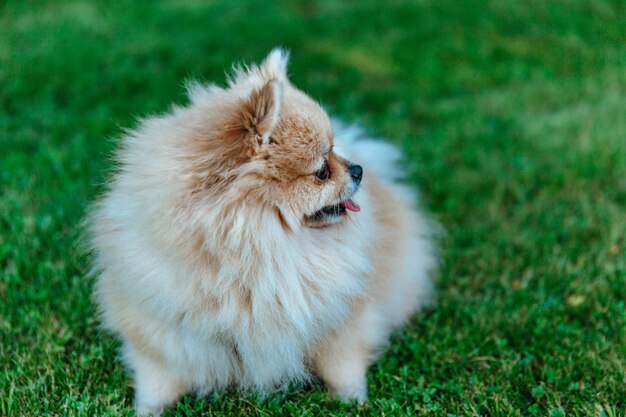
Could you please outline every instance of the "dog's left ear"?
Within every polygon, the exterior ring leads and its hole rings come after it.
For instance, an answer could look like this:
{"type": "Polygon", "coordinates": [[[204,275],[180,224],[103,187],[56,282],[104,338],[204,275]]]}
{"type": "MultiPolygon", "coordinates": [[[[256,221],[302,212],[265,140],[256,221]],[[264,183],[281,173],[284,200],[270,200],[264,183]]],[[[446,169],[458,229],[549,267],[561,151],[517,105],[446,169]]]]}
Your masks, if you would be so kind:
{"type": "Polygon", "coordinates": [[[283,89],[282,82],[277,79],[270,79],[261,88],[254,90],[244,102],[242,108],[242,118],[241,122],[248,136],[254,141],[253,146],[258,146],[267,145],[270,141],[270,136],[277,125],[280,119],[283,89]]]}

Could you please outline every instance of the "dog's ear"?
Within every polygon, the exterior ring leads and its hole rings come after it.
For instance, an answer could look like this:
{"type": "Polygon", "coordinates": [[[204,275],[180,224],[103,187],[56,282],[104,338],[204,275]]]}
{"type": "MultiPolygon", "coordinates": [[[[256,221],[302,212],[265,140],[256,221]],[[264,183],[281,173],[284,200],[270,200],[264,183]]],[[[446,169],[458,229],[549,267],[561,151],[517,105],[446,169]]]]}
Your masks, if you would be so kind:
{"type": "Polygon", "coordinates": [[[283,89],[282,82],[277,79],[270,79],[260,89],[255,89],[243,103],[241,115],[241,123],[246,132],[246,136],[252,138],[254,147],[268,144],[270,140],[270,136],[277,125],[280,119],[283,89]]]}
{"type": "Polygon", "coordinates": [[[268,55],[262,63],[259,68],[262,74],[269,79],[271,78],[280,80],[281,81],[287,81],[287,67],[289,59],[289,56],[288,52],[280,48],[274,48],[268,55]]]}
{"type": "Polygon", "coordinates": [[[274,48],[268,55],[261,64],[248,67],[244,65],[234,67],[233,72],[228,78],[228,86],[232,88],[253,88],[263,84],[270,80],[274,79],[288,84],[287,69],[289,58],[288,52],[280,48],[274,48]]]}

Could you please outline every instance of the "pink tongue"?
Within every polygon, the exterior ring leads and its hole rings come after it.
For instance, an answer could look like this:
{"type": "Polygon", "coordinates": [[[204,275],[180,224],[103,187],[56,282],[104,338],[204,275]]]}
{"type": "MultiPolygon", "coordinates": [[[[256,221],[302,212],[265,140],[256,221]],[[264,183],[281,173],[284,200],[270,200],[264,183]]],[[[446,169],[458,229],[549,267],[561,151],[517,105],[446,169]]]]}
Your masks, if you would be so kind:
{"type": "Polygon", "coordinates": [[[359,205],[352,200],[350,199],[348,199],[344,201],[343,200],[342,204],[345,208],[351,211],[355,212],[359,212],[361,209],[359,205]]]}

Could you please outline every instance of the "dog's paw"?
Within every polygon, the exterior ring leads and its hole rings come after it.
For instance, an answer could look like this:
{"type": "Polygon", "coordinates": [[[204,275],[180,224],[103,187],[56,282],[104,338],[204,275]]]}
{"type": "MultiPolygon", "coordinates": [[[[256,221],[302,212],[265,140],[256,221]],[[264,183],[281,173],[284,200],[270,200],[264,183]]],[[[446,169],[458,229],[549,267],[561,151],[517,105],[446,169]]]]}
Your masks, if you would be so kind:
{"type": "Polygon", "coordinates": [[[362,404],[366,402],[368,397],[368,393],[367,386],[364,380],[362,383],[349,386],[342,387],[338,387],[333,390],[335,396],[339,399],[344,402],[355,402],[359,404],[362,404]]]}
{"type": "Polygon", "coordinates": [[[158,406],[149,406],[145,404],[137,404],[135,408],[137,417],[160,417],[163,408],[158,406]]]}

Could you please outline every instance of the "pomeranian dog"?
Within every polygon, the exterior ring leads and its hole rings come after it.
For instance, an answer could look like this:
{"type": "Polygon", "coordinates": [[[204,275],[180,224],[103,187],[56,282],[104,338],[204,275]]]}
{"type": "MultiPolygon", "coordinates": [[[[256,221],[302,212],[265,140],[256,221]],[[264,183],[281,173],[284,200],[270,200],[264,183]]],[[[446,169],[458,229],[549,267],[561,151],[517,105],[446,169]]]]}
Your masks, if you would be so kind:
{"type": "Polygon", "coordinates": [[[397,182],[399,150],[386,143],[366,138],[362,130],[333,121],[318,104],[291,84],[286,74],[288,55],[276,48],[260,65],[236,69],[226,88],[195,84],[189,86],[190,104],[172,109],[168,114],[144,119],[135,130],[125,133],[117,160],[119,164],[108,188],[96,204],[88,220],[97,277],[95,295],[105,327],[122,337],[122,358],[133,373],[137,414],[156,415],[189,391],[201,394],[231,386],[263,392],[295,382],[304,382],[314,374],[325,381],[340,400],[364,402],[367,397],[366,370],[388,341],[389,334],[429,301],[432,293],[431,275],[436,265],[430,223],[414,209],[414,192],[397,182]]]}

